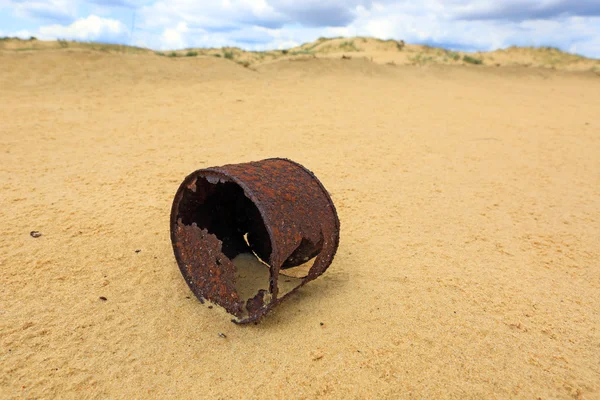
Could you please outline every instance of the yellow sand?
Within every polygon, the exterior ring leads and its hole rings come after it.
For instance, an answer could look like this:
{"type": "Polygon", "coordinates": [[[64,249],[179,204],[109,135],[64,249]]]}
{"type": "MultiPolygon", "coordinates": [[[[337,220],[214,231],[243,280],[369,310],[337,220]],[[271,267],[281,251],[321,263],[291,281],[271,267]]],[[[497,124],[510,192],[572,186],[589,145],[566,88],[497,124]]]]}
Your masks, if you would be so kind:
{"type": "Polygon", "coordinates": [[[380,65],[359,59],[314,59],[272,62],[252,70],[221,58],[182,58],[48,50],[0,55],[0,398],[341,398],[345,399],[432,398],[600,398],[600,78],[595,74],[519,68],[380,65]],[[169,214],[173,195],[184,176],[198,168],[286,156],[312,169],[332,195],[342,225],[340,249],[329,271],[273,311],[258,326],[235,326],[222,308],[199,304],[185,284],[175,263],[169,236],[169,214]],[[37,240],[29,235],[35,229],[43,234],[37,240]]]}

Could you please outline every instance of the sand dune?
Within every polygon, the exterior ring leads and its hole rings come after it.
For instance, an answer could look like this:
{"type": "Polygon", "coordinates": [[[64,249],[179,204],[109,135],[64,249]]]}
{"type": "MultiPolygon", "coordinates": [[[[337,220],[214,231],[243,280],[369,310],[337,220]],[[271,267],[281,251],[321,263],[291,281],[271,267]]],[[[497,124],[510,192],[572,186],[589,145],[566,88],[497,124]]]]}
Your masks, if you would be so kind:
{"type": "Polygon", "coordinates": [[[320,398],[598,398],[600,394],[600,255],[598,241],[600,234],[600,78],[593,72],[568,72],[537,68],[422,64],[413,66],[387,65],[384,58],[352,57],[300,55],[252,64],[249,68],[215,56],[159,57],[152,53],[124,54],[71,47],[38,51],[0,50],[0,332],[0,398],[320,398]],[[169,237],[169,212],[173,196],[181,180],[196,168],[286,156],[311,168],[330,192],[338,210],[342,228],[339,252],[329,270],[255,326],[237,327],[222,309],[200,304],[189,291],[176,266],[169,237]]]}
{"type": "Polygon", "coordinates": [[[397,65],[458,65],[473,66],[484,65],[496,67],[516,66],[575,71],[591,71],[600,74],[600,60],[587,58],[579,55],[567,53],[551,47],[514,47],[488,52],[478,52],[474,53],[455,51],[423,45],[406,44],[402,41],[359,37],[352,38],[323,38],[289,49],[255,52],[247,51],[237,48],[194,48],[162,52],[156,52],[143,48],[120,45],[65,41],[47,41],[0,38],[0,51],[9,52],[34,52],[42,50],[77,51],[94,51],[107,53],[147,55],[156,55],[174,58],[183,57],[211,57],[227,59],[246,67],[250,67],[279,61],[312,58],[321,58],[348,59],[357,58],[380,64],[397,65]]]}

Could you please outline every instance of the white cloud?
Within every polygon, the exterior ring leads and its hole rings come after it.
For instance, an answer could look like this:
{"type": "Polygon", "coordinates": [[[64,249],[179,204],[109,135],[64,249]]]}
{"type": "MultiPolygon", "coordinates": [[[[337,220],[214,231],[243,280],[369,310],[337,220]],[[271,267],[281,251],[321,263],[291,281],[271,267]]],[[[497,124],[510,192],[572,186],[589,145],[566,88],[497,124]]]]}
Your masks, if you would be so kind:
{"type": "Polygon", "coordinates": [[[188,47],[186,41],[184,37],[187,32],[189,32],[189,28],[185,22],[181,22],[174,28],[165,29],[162,34],[160,38],[161,41],[160,46],[162,50],[171,49],[182,49],[188,47]]]}
{"type": "Polygon", "coordinates": [[[12,9],[15,16],[21,18],[67,23],[72,21],[76,18],[77,12],[77,2],[65,0],[36,0],[32,1],[26,0],[3,0],[0,5],[12,9]]]}
{"type": "Polygon", "coordinates": [[[276,11],[285,15],[291,20],[306,26],[344,26],[352,22],[361,11],[369,8],[373,5],[371,0],[305,0],[301,1],[293,0],[270,0],[269,3],[276,11]]]}
{"type": "Polygon", "coordinates": [[[127,27],[121,22],[117,20],[108,18],[103,18],[93,15],[91,15],[86,18],[79,19],[67,26],[57,24],[53,25],[43,26],[39,28],[38,35],[41,38],[54,39],[58,38],[79,40],[88,41],[107,41],[109,42],[123,40],[127,39],[128,35],[127,27]]]}
{"type": "Polygon", "coordinates": [[[96,4],[100,6],[109,8],[113,7],[132,8],[136,8],[152,2],[148,0],[87,0],[88,3],[96,4]]]}
{"type": "Polygon", "coordinates": [[[518,21],[547,19],[559,17],[586,16],[600,16],[600,2],[596,0],[509,0],[500,1],[475,0],[464,1],[458,0],[459,4],[455,8],[455,16],[470,20],[505,20],[518,21]]]}
{"type": "Polygon", "coordinates": [[[257,25],[267,27],[279,26],[287,21],[284,16],[278,13],[263,0],[239,0],[205,1],[181,0],[157,0],[152,4],[141,8],[139,12],[140,16],[140,21],[146,29],[159,28],[172,28],[177,22],[186,22],[190,28],[199,28],[223,31],[236,29],[246,25],[257,25]]]}

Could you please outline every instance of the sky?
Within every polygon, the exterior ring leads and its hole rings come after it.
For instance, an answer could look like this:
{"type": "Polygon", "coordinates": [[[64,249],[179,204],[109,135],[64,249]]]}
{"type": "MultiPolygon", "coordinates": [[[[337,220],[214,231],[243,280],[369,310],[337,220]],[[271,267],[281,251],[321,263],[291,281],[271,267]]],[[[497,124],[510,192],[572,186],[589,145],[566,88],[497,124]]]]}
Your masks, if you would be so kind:
{"type": "Polygon", "coordinates": [[[109,0],[0,0],[0,36],[35,37],[46,40],[63,39],[128,44],[159,50],[205,47],[237,46],[247,50],[260,50],[289,48],[321,37],[362,36],[401,40],[414,44],[425,44],[466,51],[487,51],[510,46],[550,46],[594,58],[600,58],[600,0],[395,0],[109,0]]]}

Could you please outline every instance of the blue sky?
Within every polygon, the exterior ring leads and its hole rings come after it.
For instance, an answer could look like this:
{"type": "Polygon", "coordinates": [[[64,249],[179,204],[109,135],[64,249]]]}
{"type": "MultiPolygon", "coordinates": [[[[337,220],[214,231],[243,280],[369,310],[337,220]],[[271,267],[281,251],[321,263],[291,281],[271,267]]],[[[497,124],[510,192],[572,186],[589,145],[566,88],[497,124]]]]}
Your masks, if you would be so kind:
{"type": "Polygon", "coordinates": [[[160,50],[193,47],[237,46],[250,50],[287,48],[325,36],[370,36],[386,39],[402,39],[409,43],[421,43],[463,50],[491,50],[512,45],[525,46],[552,46],[591,57],[600,58],[600,0],[422,0],[418,1],[396,0],[161,0],[33,0],[0,0],[0,36],[37,37],[41,39],[66,39],[131,44],[160,50]]]}

